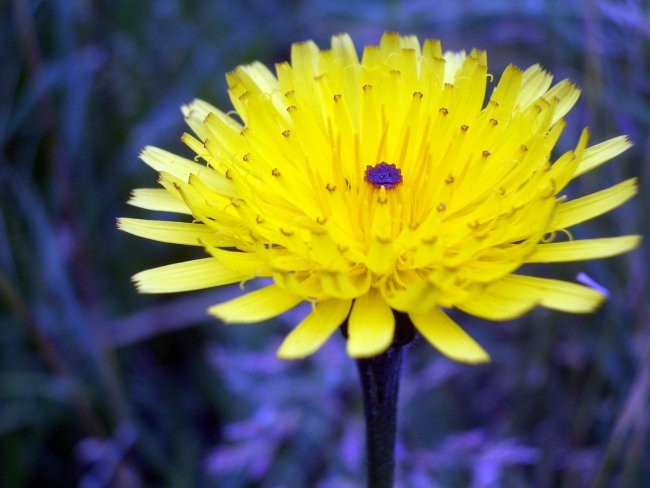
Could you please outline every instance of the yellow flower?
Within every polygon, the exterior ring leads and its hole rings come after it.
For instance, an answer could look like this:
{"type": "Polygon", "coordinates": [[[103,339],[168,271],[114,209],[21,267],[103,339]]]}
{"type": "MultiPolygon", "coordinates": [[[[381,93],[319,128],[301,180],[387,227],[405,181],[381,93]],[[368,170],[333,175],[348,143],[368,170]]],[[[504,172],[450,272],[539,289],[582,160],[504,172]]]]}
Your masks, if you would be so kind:
{"type": "Polygon", "coordinates": [[[486,85],[491,81],[484,50],[443,54],[440,42],[386,33],[378,46],[366,46],[360,62],[349,35],[334,36],[330,50],[319,50],[312,41],[292,45],[291,62],[276,64],[276,75],[259,62],[239,67],[226,75],[234,111],[225,113],[199,99],[182,108],[185,118],[195,135],[184,134],[182,140],[197,154],[193,161],[153,147],[144,148],[142,159],[160,174],[161,189],[136,189],[129,203],[143,208],[189,215],[183,222],[120,218],[119,227],[132,234],[159,241],[204,247],[210,257],[143,271],[133,277],[141,293],[160,293],[192,290],[246,281],[256,277],[272,277],[270,285],[208,309],[225,322],[250,323],[273,318],[306,300],[312,303],[312,311],[286,338],[278,351],[279,357],[296,358],[312,354],[348,318],[347,352],[355,358],[381,354],[392,342],[395,325],[394,310],[406,313],[422,336],[449,358],[470,363],[488,360],[488,354],[443,311],[454,308],[485,319],[502,320],[517,317],[537,306],[575,313],[592,312],[605,297],[592,288],[564,281],[512,274],[525,263],[563,262],[607,257],[631,250],[640,242],[638,235],[552,242],[556,232],[600,215],[624,203],[637,192],[634,178],[572,201],[562,194],[568,182],[623,152],[631,145],[623,135],[589,147],[586,129],[574,148],[551,163],[551,153],[565,125],[563,118],[579,97],[579,89],[565,79],[551,87],[552,76],[536,64],[523,71],[512,65],[506,68],[485,105],[486,85]]]}

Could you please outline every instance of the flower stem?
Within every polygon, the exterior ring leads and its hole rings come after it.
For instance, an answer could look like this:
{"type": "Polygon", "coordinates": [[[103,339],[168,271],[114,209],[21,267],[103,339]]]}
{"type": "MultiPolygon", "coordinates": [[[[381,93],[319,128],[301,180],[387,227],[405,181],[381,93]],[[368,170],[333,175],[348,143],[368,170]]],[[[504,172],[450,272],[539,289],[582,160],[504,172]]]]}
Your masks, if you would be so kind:
{"type": "Polygon", "coordinates": [[[366,426],[367,474],[367,488],[392,488],[394,479],[396,430],[397,422],[397,404],[399,389],[400,370],[403,356],[403,346],[413,339],[413,328],[407,318],[397,314],[395,338],[392,345],[383,353],[377,356],[356,360],[361,382],[366,426]],[[408,320],[399,320],[404,318],[408,320]]]}

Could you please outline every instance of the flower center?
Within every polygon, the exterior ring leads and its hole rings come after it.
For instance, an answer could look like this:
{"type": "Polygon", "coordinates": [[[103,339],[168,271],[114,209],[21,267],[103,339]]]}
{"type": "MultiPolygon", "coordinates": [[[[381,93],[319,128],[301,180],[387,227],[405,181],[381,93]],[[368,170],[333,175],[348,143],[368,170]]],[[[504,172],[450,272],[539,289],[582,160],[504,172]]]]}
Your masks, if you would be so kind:
{"type": "Polygon", "coordinates": [[[366,182],[371,183],[377,188],[383,186],[387,189],[392,189],[398,184],[403,183],[401,171],[395,164],[390,164],[382,161],[375,166],[367,165],[364,178],[366,182]]]}

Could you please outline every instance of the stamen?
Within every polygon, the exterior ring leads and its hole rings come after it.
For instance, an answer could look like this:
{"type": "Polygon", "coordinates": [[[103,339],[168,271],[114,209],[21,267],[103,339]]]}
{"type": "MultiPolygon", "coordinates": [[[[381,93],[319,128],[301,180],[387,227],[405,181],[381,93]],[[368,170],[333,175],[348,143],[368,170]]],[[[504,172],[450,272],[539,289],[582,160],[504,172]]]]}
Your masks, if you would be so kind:
{"type": "Polygon", "coordinates": [[[395,164],[390,164],[383,161],[374,166],[367,165],[364,178],[368,183],[372,183],[377,189],[383,186],[387,189],[391,189],[403,182],[401,171],[395,164]]]}

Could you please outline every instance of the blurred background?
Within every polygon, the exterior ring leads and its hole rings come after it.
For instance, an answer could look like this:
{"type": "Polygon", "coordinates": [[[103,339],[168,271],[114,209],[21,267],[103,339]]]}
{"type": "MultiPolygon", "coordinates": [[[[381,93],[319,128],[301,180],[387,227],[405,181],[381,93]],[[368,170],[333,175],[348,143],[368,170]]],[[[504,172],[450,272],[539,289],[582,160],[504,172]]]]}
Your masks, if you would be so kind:
{"type": "MultiPolygon", "coordinates": [[[[137,295],[129,277],[142,269],[202,256],[202,250],[147,241],[116,231],[116,216],[154,217],[125,203],[133,187],[155,187],[156,175],[137,158],[141,148],[148,143],[191,156],[179,141],[184,128],[179,106],[198,96],[228,111],[224,74],[238,64],[259,60],[269,64],[287,59],[291,42],[313,38],[324,48],[333,33],[349,31],[358,46],[377,42],[385,29],[443,39],[444,49],[487,48],[491,72],[497,77],[509,62],[525,67],[538,61],[560,79],[568,77],[583,88],[582,98],[571,113],[557,152],[573,147],[582,127],[589,125],[594,143],[626,133],[636,145],[613,162],[573,184],[567,192],[575,197],[636,175],[642,194],[619,210],[576,228],[576,238],[648,233],[650,205],[650,9],[649,0],[471,0],[439,1],[285,0],[199,1],[5,0],[0,6],[0,487],[354,487],[363,485],[364,431],[357,375],[338,335],[307,361],[287,362],[275,359],[275,349],[297,318],[291,315],[261,326],[226,326],[205,315],[206,307],[237,293],[237,287],[162,297],[137,295]]],[[[636,252],[607,260],[554,266],[547,273],[572,280],[582,271],[609,289],[609,300],[595,315],[575,316],[539,310],[518,321],[494,324],[464,316],[456,317],[494,356],[491,364],[476,367],[451,363],[422,341],[409,347],[401,388],[397,478],[399,487],[650,487],[649,425],[650,377],[648,241],[636,252]]]]}

